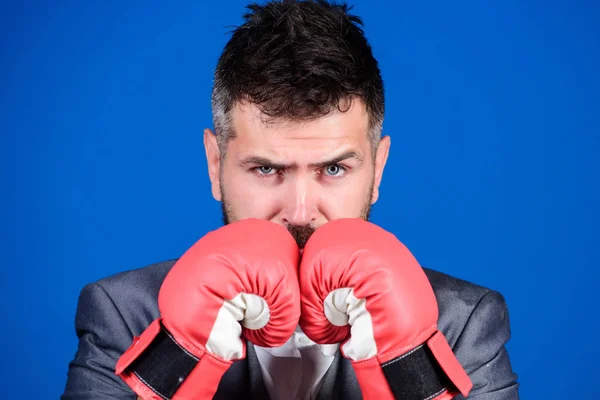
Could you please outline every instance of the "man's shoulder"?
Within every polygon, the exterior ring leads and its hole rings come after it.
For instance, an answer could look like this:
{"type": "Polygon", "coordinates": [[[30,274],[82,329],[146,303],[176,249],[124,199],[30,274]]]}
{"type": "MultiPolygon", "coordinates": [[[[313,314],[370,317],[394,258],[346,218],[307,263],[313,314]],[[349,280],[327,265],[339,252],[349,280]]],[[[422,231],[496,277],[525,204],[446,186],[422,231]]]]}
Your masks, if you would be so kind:
{"type": "Polygon", "coordinates": [[[151,321],[159,317],[158,304],[158,293],[165,278],[176,260],[167,260],[139,268],[125,271],[109,276],[86,285],[80,297],[80,304],[89,303],[90,296],[96,296],[92,293],[104,293],[103,297],[108,297],[109,301],[127,325],[134,335],[141,333],[151,321]]]}
{"type": "Polygon", "coordinates": [[[148,291],[157,293],[167,274],[178,259],[173,259],[155,263],[139,268],[127,270],[101,279],[91,284],[99,285],[110,294],[114,291],[120,291],[132,293],[140,291],[148,291]]]}
{"type": "Polygon", "coordinates": [[[438,300],[444,302],[450,300],[460,299],[461,301],[475,305],[490,289],[466,280],[435,270],[427,268],[423,268],[434,291],[438,300]]]}
{"type": "MultiPolygon", "coordinates": [[[[488,314],[483,308],[492,312],[506,312],[506,306],[503,296],[498,292],[477,284],[431,269],[425,268],[424,269],[434,291],[438,304],[439,314],[438,325],[450,344],[454,345],[459,338],[470,319],[475,309],[485,301],[485,307],[480,307],[484,313],[488,314]]],[[[476,323],[486,323],[482,320],[472,322],[476,323]]],[[[495,316],[489,315],[489,319],[495,316]]]]}
{"type": "Polygon", "coordinates": [[[139,268],[123,271],[96,281],[89,285],[101,287],[113,301],[117,306],[120,303],[128,304],[133,306],[141,302],[150,304],[157,303],[157,299],[160,288],[166,276],[174,264],[178,260],[174,259],[155,263],[139,268]]]}

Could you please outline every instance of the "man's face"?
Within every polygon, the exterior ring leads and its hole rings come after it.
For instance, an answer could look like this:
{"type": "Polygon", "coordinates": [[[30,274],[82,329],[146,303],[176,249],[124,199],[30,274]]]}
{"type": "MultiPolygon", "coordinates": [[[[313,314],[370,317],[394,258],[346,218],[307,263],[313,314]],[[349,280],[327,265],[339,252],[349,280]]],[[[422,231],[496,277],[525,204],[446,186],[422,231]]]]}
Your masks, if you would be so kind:
{"type": "Polygon", "coordinates": [[[378,198],[378,190],[390,143],[388,137],[382,138],[374,159],[368,129],[368,115],[361,100],[354,100],[348,112],[337,111],[321,118],[306,122],[279,121],[267,123],[256,105],[239,102],[232,112],[233,128],[237,136],[228,142],[225,158],[220,157],[215,135],[209,130],[205,130],[205,145],[213,196],[222,203],[225,223],[248,218],[255,218],[269,220],[286,226],[301,247],[316,228],[331,220],[358,217],[367,219],[371,206],[378,198]]]}

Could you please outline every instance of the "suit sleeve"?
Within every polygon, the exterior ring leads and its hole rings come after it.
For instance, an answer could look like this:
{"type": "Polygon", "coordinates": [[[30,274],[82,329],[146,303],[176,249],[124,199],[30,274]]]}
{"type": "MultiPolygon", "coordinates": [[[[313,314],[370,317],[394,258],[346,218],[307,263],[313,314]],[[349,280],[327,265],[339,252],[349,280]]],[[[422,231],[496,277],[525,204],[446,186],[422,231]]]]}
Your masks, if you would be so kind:
{"type": "Polygon", "coordinates": [[[133,339],[133,335],[106,291],[99,285],[95,283],[86,286],[81,292],[78,303],[75,320],[76,333],[79,340],[78,349],[73,360],[69,364],[68,374],[65,391],[60,400],[107,400],[111,399],[134,400],[138,397],[133,392],[115,373],[115,366],[120,355],[126,351],[133,339]]]}
{"type": "MultiPolygon", "coordinates": [[[[519,400],[518,391],[517,375],[513,372],[510,360],[505,345],[511,337],[508,310],[504,298],[499,292],[489,291],[482,297],[470,316],[453,350],[472,381],[473,387],[467,398],[474,400],[519,400]]],[[[464,399],[460,394],[455,400],[464,399]]]]}

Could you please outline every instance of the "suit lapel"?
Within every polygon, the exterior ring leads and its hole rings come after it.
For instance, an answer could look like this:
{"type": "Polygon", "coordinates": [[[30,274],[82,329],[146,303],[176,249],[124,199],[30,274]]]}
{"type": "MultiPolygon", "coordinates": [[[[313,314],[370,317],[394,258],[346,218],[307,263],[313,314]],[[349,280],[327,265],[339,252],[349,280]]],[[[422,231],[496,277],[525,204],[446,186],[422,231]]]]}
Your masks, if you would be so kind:
{"type": "Polygon", "coordinates": [[[338,376],[340,369],[340,358],[341,360],[340,351],[336,352],[336,353],[331,365],[327,371],[323,378],[321,387],[318,393],[316,400],[327,400],[331,399],[335,400],[340,399],[339,386],[337,384],[338,380],[338,376]]]}
{"type": "Polygon", "coordinates": [[[351,363],[341,355],[340,351],[338,350],[330,367],[323,378],[323,382],[320,390],[317,396],[317,400],[362,400],[362,395],[351,363]]]}
{"type": "Polygon", "coordinates": [[[219,385],[218,389],[212,400],[246,400],[250,398],[256,400],[269,400],[269,396],[264,383],[259,363],[253,345],[247,341],[246,359],[235,361],[223,376],[219,385]]]}
{"type": "Polygon", "coordinates": [[[249,342],[247,342],[247,356],[249,380],[249,390],[252,399],[259,400],[263,399],[268,400],[270,399],[268,392],[264,383],[263,377],[258,358],[254,346],[249,342]]]}

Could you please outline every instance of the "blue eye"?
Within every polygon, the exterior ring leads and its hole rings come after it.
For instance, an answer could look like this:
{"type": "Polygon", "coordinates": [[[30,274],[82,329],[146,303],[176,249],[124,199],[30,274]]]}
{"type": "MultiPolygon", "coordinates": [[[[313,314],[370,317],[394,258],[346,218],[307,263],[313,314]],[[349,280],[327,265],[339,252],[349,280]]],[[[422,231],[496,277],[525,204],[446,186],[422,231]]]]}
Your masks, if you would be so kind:
{"type": "Polygon", "coordinates": [[[256,170],[262,175],[272,175],[272,174],[277,171],[272,167],[268,166],[261,166],[256,168],[256,170]]]}
{"type": "Polygon", "coordinates": [[[333,164],[328,166],[325,168],[325,171],[328,176],[337,177],[341,175],[345,171],[343,167],[337,164],[333,164]]]}

